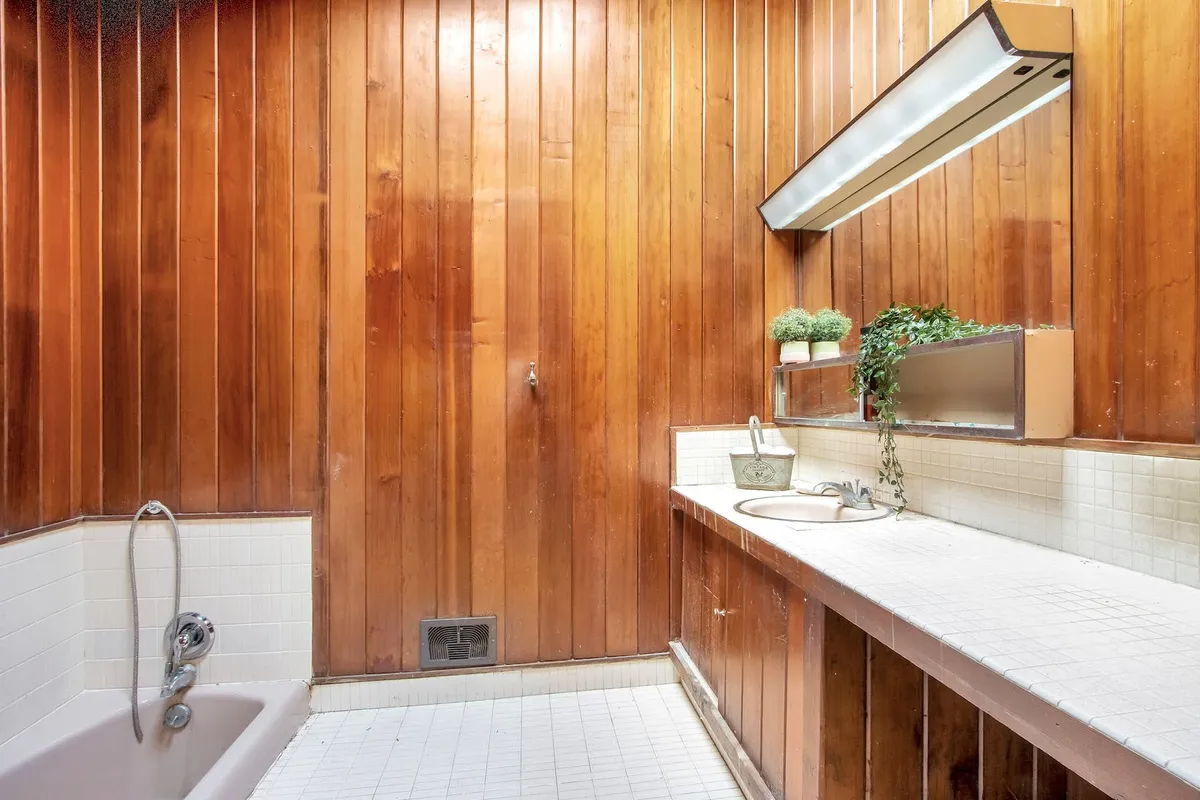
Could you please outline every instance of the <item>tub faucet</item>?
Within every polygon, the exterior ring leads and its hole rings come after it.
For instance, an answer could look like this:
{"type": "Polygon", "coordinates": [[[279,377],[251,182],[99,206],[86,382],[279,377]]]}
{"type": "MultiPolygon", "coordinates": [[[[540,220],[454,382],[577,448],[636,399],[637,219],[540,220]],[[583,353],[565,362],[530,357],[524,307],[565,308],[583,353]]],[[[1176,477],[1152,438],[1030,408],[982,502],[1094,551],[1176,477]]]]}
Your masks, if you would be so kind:
{"type": "Polygon", "coordinates": [[[190,664],[182,664],[166,677],[160,694],[160,698],[169,698],[189,687],[195,683],[197,676],[197,670],[195,666],[190,664]]]}
{"type": "Polygon", "coordinates": [[[816,485],[812,491],[817,494],[823,494],[826,489],[833,488],[839,493],[841,506],[859,510],[871,510],[875,508],[872,502],[872,493],[869,487],[863,486],[857,480],[853,486],[848,482],[840,482],[828,481],[816,485]]]}

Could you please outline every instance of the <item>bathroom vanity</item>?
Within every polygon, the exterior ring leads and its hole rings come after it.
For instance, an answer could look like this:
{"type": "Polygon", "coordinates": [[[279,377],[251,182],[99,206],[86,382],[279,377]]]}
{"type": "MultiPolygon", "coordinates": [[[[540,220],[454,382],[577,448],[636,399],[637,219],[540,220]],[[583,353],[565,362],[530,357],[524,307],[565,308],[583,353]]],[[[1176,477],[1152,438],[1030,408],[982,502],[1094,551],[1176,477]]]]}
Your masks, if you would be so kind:
{"type": "Polygon", "coordinates": [[[1200,619],[1194,608],[1195,590],[918,514],[845,524],[785,522],[742,515],[734,504],[758,494],[725,486],[701,485],[672,488],[672,539],[676,558],[672,653],[687,688],[749,798],[828,799],[857,798],[1070,798],[1179,799],[1200,797],[1200,754],[1187,749],[1199,740],[1197,658],[1200,653],[1200,619]]]}

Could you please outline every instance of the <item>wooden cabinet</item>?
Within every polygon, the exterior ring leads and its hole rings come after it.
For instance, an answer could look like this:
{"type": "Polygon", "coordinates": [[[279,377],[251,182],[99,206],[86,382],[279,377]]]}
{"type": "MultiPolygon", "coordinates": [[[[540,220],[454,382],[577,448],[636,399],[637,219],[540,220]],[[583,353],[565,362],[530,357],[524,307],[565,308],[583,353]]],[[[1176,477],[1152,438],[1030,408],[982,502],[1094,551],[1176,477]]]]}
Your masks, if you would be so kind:
{"type": "Polygon", "coordinates": [[[748,797],[798,800],[1035,800],[1104,800],[1106,796],[914,665],[699,521],[677,510],[674,521],[680,536],[679,639],[672,647],[686,685],[739,778],[748,797]]]}

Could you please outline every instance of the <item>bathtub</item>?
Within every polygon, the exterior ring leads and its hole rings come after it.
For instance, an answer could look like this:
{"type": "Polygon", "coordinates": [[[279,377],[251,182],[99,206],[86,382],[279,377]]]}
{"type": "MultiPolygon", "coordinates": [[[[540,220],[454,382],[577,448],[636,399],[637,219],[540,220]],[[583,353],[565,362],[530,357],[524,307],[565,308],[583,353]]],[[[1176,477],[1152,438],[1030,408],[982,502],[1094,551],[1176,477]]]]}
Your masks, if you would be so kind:
{"type": "Polygon", "coordinates": [[[4,800],[53,800],[82,797],[104,800],[237,800],[247,798],[309,713],[308,685],[300,681],[195,686],[186,692],[183,699],[194,711],[188,727],[173,733],[162,726],[163,712],[170,701],[144,698],[140,704],[144,742],[138,746],[132,728],[127,692],[85,692],[0,750],[0,797],[4,800]]]}

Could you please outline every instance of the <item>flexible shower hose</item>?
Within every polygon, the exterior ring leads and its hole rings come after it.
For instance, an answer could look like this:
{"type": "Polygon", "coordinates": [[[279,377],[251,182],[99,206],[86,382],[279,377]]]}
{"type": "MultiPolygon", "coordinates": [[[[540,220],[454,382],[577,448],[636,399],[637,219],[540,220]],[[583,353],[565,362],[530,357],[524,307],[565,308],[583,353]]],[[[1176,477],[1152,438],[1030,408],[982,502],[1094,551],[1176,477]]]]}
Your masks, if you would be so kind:
{"type": "MultiPolygon", "coordinates": [[[[181,549],[177,522],[171,511],[159,501],[151,500],[138,510],[131,524],[128,545],[128,557],[133,616],[133,654],[132,677],[132,719],[135,736],[139,745],[143,740],[143,733],[140,721],[138,698],[140,641],[140,629],[134,548],[135,534],[139,520],[145,514],[166,514],[171,524],[173,541],[175,552],[175,578],[174,611],[170,621],[172,625],[177,626],[180,612],[181,570],[181,549]]],[[[168,654],[167,674],[171,674],[176,668],[174,646],[168,654]]],[[[178,635],[177,627],[171,636],[173,641],[178,635]]]]}

